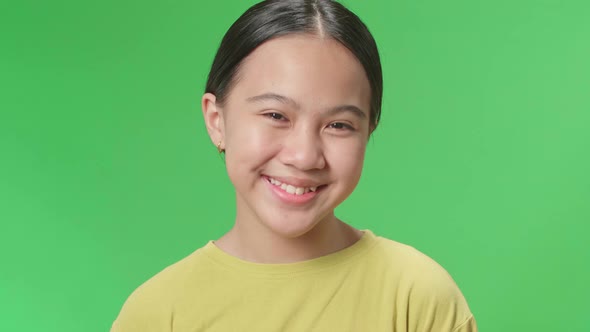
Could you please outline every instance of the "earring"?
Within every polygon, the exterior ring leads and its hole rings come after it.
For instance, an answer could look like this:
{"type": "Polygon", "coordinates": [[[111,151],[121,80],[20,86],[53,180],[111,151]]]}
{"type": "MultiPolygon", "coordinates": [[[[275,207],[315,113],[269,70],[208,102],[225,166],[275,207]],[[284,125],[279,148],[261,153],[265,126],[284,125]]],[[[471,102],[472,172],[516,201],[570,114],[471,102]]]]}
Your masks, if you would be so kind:
{"type": "Polygon", "coordinates": [[[225,150],[221,148],[222,141],[220,140],[218,144],[217,145],[218,154],[219,152],[220,154],[224,152],[225,150]]]}

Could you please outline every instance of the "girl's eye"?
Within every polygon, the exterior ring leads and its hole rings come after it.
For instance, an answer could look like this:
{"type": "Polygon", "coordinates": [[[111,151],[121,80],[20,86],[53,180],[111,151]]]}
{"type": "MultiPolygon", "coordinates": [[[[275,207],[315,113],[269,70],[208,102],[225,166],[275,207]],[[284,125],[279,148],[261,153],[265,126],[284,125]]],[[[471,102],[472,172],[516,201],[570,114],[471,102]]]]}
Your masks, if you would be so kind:
{"type": "Polygon", "coordinates": [[[286,119],[282,114],[274,112],[269,113],[263,114],[266,116],[274,120],[276,120],[281,121],[286,119]]]}
{"type": "Polygon", "coordinates": [[[329,129],[330,128],[338,130],[354,130],[354,129],[351,125],[341,122],[334,122],[329,125],[329,129]]]}

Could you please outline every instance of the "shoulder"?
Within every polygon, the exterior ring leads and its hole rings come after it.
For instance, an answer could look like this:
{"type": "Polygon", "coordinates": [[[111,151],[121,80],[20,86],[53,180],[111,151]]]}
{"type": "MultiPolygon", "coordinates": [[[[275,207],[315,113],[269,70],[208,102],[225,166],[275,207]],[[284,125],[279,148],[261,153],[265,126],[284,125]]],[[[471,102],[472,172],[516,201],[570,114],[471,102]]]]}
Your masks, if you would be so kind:
{"type": "Polygon", "coordinates": [[[421,287],[441,289],[442,288],[456,288],[456,284],[448,272],[439,264],[435,260],[413,247],[399,242],[382,237],[376,237],[377,243],[371,255],[375,258],[393,273],[399,274],[401,280],[421,287]]]}
{"type": "Polygon", "coordinates": [[[126,332],[137,331],[164,331],[171,330],[173,309],[174,304],[178,299],[184,293],[182,285],[199,273],[199,265],[203,265],[202,248],[179,261],[167,267],[136,288],[126,300],[118,316],[112,326],[111,332],[126,331],[126,332]]]}
{"type": "Polygon", "coordinates": [[[447,283],[452,280],[447,271],[433,259],[410,245],[405,244],[379,236],[375,236],[375,240],[376,244],[370,254],[369,258],[380,264],[384,268],[393,273],[399,273],[401,278],[423,283],[424,282],[429,283],[436,282],[447,283]]]}
{"type": "Polygon", "coordinates": [[[473,316],[463,295],[453,278],[441,265],[425,254],[411,246],[381,237],[377,237],[378,243],[371,254],[382,264],[383,272],[392,283],[392,291],[398,304],[403,304],[408,326],[422,327],[434,326],[429,330],[452,331],[466,325],[474,324],[473,316]]]}

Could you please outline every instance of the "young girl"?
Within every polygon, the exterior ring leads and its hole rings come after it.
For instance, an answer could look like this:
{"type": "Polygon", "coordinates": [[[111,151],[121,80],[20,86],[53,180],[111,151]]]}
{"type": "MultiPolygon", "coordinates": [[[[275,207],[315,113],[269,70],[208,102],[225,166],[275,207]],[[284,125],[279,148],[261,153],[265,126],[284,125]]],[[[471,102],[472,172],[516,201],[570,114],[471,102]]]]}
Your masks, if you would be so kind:
{"type": "Polygon", "coordinates": [[[224,37],[212,66],[202,104],[205,123],[212,142],[225,157],[227,171],[236,191],[236,215],[234,227],[218,240],[210,242],[184,259],[161,272],[141,286],[130,296],[112,327],[112,332],[192,331],[476,331],[475,321],[459,289],[443,268],[413,248],[349,226],[334,215],[334,209],[351,194],[360,178],[367,141],[379,123],[382,94],[382,76],[379,55],[373,38],[359,18],[337,2],[326,0],[268,0],[253,6],[235,22],[224,37]]]}

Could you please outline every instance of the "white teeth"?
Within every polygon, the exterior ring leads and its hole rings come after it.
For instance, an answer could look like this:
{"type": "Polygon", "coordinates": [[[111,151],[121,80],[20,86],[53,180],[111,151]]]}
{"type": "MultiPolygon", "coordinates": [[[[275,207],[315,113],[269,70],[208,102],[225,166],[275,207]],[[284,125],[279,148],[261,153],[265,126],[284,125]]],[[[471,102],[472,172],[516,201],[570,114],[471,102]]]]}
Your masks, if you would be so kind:
{"type": "Polygon", "coordinates": [[[289,185],[287,185],[286,191],[290,194],[295,194],[296,188],[296,187],[289,185]]]}
{"type": "Polygon", "coordinates": [[[297,187],[283,183],[275,179],[269,177],[269,182],[274,185],[279,187],[283,190],[290,194],[298,195],[302,195],[310,192],[314,192],[317,190],[317,186],[315,187],[310,187],[306,188],[302,187],[297,187]]]}

